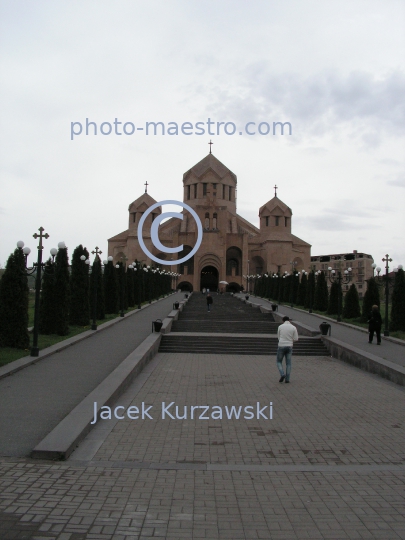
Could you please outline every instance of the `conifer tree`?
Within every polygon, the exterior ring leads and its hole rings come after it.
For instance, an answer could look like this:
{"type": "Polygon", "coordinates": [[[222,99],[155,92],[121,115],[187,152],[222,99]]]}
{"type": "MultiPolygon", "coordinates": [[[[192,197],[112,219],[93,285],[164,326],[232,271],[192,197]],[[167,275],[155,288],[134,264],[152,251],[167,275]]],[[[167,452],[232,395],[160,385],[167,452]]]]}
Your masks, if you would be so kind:
{"type": "Polygon", "coordinates": [[[391,311],[390,330],[393,331],[405,331],[405,274],[403,269],[399,268],[395,276],[394,287],[392,295],[392,304],[391,311]]]}
{"type": "Polygon", "coordinates": [[[73,252],[71,269],[70,288],[70,303],[69,320],[71,325],[88,326],[90,322],[89,285],[89,267],[85,262],[89,257],[89,252],[80,244],[73,252]],[[80,258],[84,256],[85,260],[80,258]]]}
{"type": "Polygon", "coordinates": [[[339,296],[340,295],[341,306],[342,304],[343,297],[342,293],[341,288],[337,282],[333,282],[331,286],[328,305],[327,312],[329,315],[338,314],[338,310],[339,296]]]}
{"type": "Polygon", "coordinates": [[[282,277],[283,296],[283,300],[285,303],[290,301],[290,297],[291,283],[291,275],[285,276],[287,277],[282,277]]]}
{"type": "Polygon", "coordinates": [[[21,248],[17,248],[9,257],[7,264],[0,283],[0,346],[27,349],[29,346],[28,321],[28,297],[29,293],[27,277],[25,274],[25,258],[21,248]]]}
{"type": "Polygon", "coordinates": [[[69,334],[69,314],[70,292],[70,280],[68,256],[66,247],[61,247],[58,250],[55,260],[55,281],[54,296],[55,328],[55,333],[62,336],[69,334]]]}
{"type": "Polygon", "coordinates": [[[292,282],[292,286],[293,290],[292,300],[294,304],[297,304],[298,294],[300,283],[299,275],[297,271],[295,271],[291,277],[292,282]]]}
{"type": "Polygon", "coordinates": [[[348,291],[345,296],[344,308],[343,309],[343,318],[349,319],[356,318],[360,317],[361,315],[360,305],[358,292],[356,287],[354,283],[352,283],[348,291]]]}
{"type": "Polygon", "coordinates": [[[308,281],[306,294],[305,299],[304,308],[307,309],[312,309],[314,306],[314,300],[316,284],[315,275],[315,273],[312,269],[308,276],[308,281]]]}
{"type": "Polygon", "coordinates": [[[119,296],[118,275],[115,267],[112,261],[108,261],[108,263],[104,268],[104,283],[105,305],[105,314],[117,314],[119,311],[119,296]]]}
{"type": "Polygon", "coordinates": [[[318,275],[316,282],[314,297],[314,309],[321,311],[326,311],[328,307],[328,288],[326,280],[325,274],[322,270],[318,275]]]}
{"type": "Polygon", "coordinates": [[[297,302],[298,306],[305,306],[305,303],[307,294],[308,284],[308,280],[307,273],[301,273],[301,278],[298,289],[297,302]]]}
{"type": "Polygon", "coordinates": [[[374,277],[367,280],[367,289],[365,294],[363,298],[362,313],[362,320],[366,321],[369,319],[373,304],[380,307],[380,298],[378,286],[376,281],[374,277]]]}
{"type": "MultiPolygon", "coordinates": [[[[133,273],[135,272],[131,269],[127,269],[126,276],[126,281],[127,299],[128,307],[132,307],[135,305],[134,288],[134,278],[133,273]]],[[[160,273],[159,276],[160,278],[160,273]]]]}
{"type": "Polygon", "coordinates": [[[55,323],[56,319],[55,304],[55,264],[50,258],[45,263],[42,275],[41,294],[39,322],[39,333],[47,335],[56,333],[56,327],[55,323]]]}

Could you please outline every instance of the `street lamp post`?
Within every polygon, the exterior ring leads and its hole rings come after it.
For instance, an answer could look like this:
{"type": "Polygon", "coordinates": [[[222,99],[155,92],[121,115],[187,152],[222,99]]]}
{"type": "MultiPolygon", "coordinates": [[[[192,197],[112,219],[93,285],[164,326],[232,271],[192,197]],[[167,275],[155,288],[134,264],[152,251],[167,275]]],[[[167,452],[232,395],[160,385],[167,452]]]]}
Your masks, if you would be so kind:
{"type": "MultiPolygon", "coordinates": [[[[32,236],[36,239],[39,238],[38,253],[37,261],[30,269],[27,265],[27,260],[31,250],[28,246],[24,247],[24,241],[17,241],[17,247],[22,250],[25,257],[25,262],[26,270],[25,275],[29,276],[36,272],[35,287],[34,323],[33,332],[33,344],[30,352],[30,356],[37,357],[39,356],[38,338],[39,332],[40,295],[42,278],[42,269],[44,268],[45,273],[45,265],[42,261],[42,252],[44,248],[43,243],[43,239],[50,238],[48,233],[43,234],[44,228],[40,226],[39,231],[32,236]]],[[[52,248],[50,252],[53,262],[57,252],[56,248],[52,248]]],[[[64,248],[65,244],[61,242],[58,246],[64,248]]]]}
{"type": "MultiPolygon", "coordinates": [[[[383,282],[385,281],[385,323],[384,336],[389,336],[389,320],[388,316],[389,306],[389,285],[390,281],[389,272],[389,262],[392,262],[392,260],[387,253],[381,261],[385,262],[385,275],[380,276],[381,268],[377,267],[374,262],[371,267],[377,271],[377,275],[376,277],[378,281],[383,282]]],[[[396,272],[398,271],[398,268],[394,268],[393,271],[396,272]]]]}
{"type": "Polygon", "coordinates": [[[338,272],[330,267],[328,269],[329,273],[328,277],[331,283],[337,282],[338,286],[338,307],[337,322],[341,322],[341,313],[342,307],[341,303],[342,297],[342,289],[341,284],[348,284],[351,280],[351,273],[352,269],[350,267],[346,269],[342,276],[341,267],[341,261],[339,261],[338,266],[338,272]]]}
{"type": "MultiPolygon", "coordinates": [[[[91,326],[91,330],[97,330],[97,282],[99,278],[99,276],[95,273],[93,277],[93,320],[91,326]]],[[[95,257],[95,262],[99,257],[100,261],[100,272],[101,270],[101,260],[99,256],[99,255],[103,254],[102,253],[96,245],[95,249],[91,253],[96,256],[95,257]]],[[[90,265],[90,261],[89,259],[85,261],[85,263],[90,265]]]]}

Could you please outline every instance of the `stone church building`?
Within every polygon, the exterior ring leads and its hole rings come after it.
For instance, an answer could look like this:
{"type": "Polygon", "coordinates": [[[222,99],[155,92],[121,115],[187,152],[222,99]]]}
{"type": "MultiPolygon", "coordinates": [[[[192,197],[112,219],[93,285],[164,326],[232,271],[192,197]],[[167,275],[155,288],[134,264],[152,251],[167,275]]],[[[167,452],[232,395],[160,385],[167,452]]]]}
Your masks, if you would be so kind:
{"type": "MultiPolygon", "coordinates": [[[[150,252],[161,259],[174,261],[166,269],[180,274],[176,287],[191,290],[201,290],[204,286],[216,291],[221,280],[229,283],[228,290],[238,290],[242,287],[246,288],[246,275],[259,274],[266,272],[291,272],[291,261],[295,262],[297,270],[309,270],[311,261],[310,244],[292,234],[292,210],[275,195],[259,209],[259,229],[237,214],[236,200],[237,190],[237,176],[211,153],[183,175],[183,201],[197,213],[203,226],[203,240],[196,254],[183,264],[176,265],[176,259],[180,259],[189,253],[197,242],[197,228],[194,220],[188,211],[183,211],[183,220],[171,218],[159,226],[159,240],[165,247],[184,246],[183,251],[174,254],[162,253],[151,243],[150,230],[152,222],[161,212],[160,206],[147,217],[143,229],[144,242],[150,252]]],[[[136,259],[147,264],[153,264],[140,247],[137,237],[137,227],[143,213],[156,202],[146,191],[141,196],[129,205],[128,229],[108,240],[108,254],[114,257],[114,263],[125,257],[131,262],[136,259]]]]}

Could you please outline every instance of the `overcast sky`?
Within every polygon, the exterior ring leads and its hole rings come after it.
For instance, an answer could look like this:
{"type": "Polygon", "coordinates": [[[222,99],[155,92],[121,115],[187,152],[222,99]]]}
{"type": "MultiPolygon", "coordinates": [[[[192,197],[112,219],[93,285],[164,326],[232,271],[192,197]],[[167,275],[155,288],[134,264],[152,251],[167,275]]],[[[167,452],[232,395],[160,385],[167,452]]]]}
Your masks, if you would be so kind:
{"type": "Polygon", "coordinates": [[[182,199],[182,174],[208,154],[211,137],[214,155],[238,176],[238,213],[258,226],[258,208],[274,196],[273,184],[279,185],[278,196],[293,210],[292,233],[312,244],[312,255],[357,251],[371,254],[379,265],[386,252],[393,258],[392,267],[405,262],[405,171],[404,166],[405,86],[405,2],[397,0],[313,0],[242,0],[167,1],[103,0],[35,1],[1,0],[1,95],[0,264],[4,264],[20,238],[34,250],[36,243],[31,235],[42,225],[49,234],[45,254],[62,239],[71,253],[78,244],[107,253],[107,239],[127,229],[128,205],[142,194],[147,180],[150,194],[155,200],[182,199]],[[100,124],[116,119],[143,127],[147,121],[164,122],[233,122],[237,128],[236,135],[148,135],[137,129],[134,135],[100,135],[100,124]],[[291,122],[292,135],[248,135],[242,132],[246,122],[291,122]],[[71,140],[71,122],[85,123],[86,118],[98,124],[98,136],[80,134],[71,140]]]}

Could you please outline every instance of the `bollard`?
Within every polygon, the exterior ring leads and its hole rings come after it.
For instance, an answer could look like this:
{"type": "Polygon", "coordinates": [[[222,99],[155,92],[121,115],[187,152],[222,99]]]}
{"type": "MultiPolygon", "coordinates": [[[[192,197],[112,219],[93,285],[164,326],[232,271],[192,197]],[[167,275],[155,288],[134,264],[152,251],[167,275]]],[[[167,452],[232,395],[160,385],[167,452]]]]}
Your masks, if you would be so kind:
{"type": "Polygon", "coordinates": [[[319,325],[320,331],[321,329],[321,334],[325,336],[329,334],[330,337],[331,333],[331,325],[328,323],[324,321],[319,325]]]}
{"type": "Polygon", "coordinates": [[[156,319],[158,320],[152,321],[152,334],[155,330],[155,332],[160,332],[161,329],[163,325],[163,323],[161,319],[156,319]]]}

